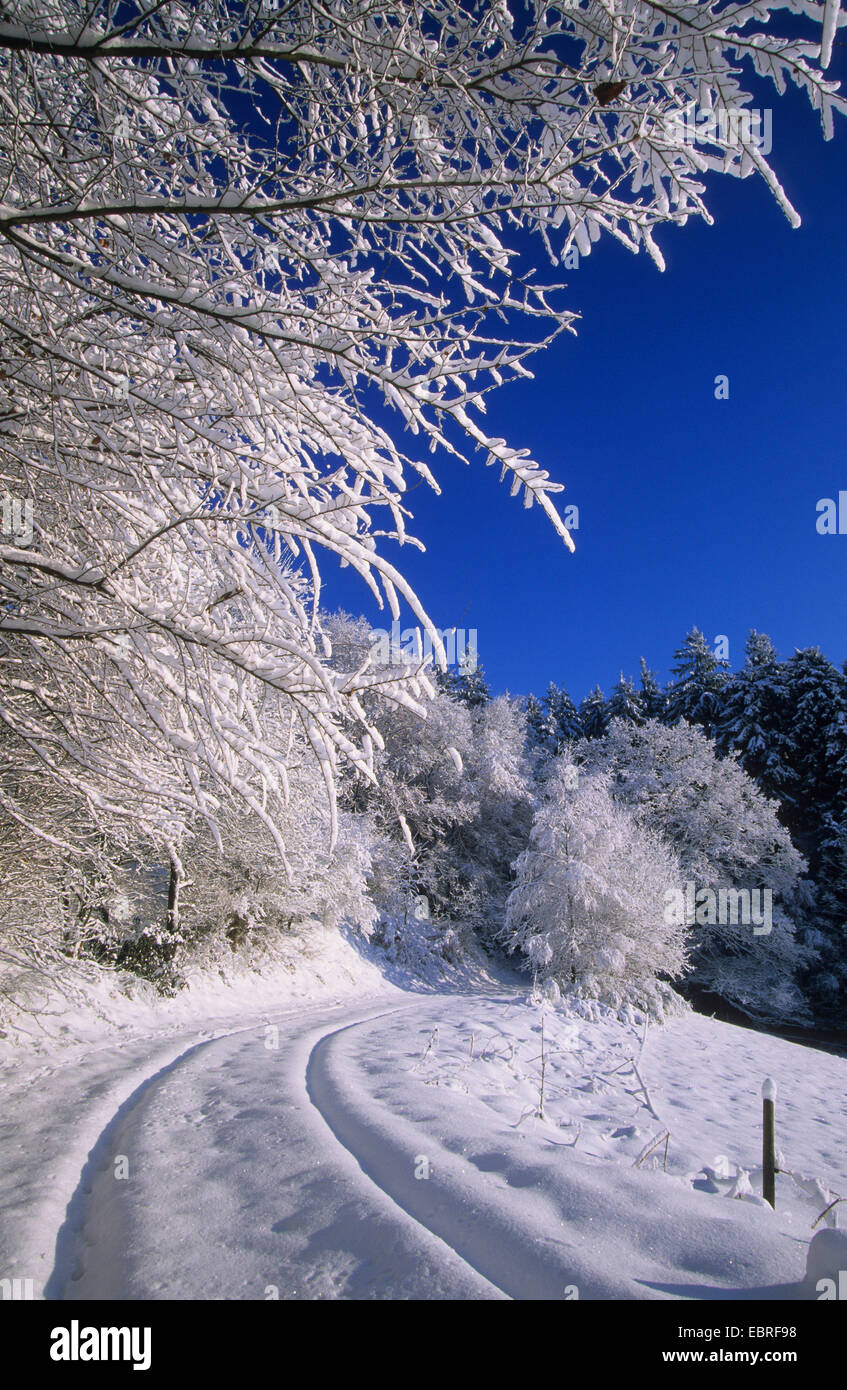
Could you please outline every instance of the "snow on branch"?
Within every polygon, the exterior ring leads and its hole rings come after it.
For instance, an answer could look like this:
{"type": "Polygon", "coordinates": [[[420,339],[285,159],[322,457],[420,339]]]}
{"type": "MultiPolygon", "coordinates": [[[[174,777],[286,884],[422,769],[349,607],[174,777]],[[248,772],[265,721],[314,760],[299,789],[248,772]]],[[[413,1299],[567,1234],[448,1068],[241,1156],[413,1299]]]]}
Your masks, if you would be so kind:
{"type": "Polygon", "coordinates": [[[417,711],[433,692],[424,670],[333,671],[316,615],[325,556],[351,567],[394,617],[406,602],[444,660],[440,637],[385,543],[420,546],[408,530],[410,479],[438,488],[424,453],[494,461],[528,507],[537,501],[569,549],[574,543],[552,500],[562,485],[523,449],[489,436],[480,423],[492,388],[531,375],[530,358],[576,322],[556,276],[573,248],[584,256],[605,235],[662,263],[656,229],[707,214],[704,176],[761,174],[792,221],[798,219],[749,124],[714,121],[706,144],[691,137],[690,109],[747,111],[742,68],[806,91],[828,135],[844,101],[824,72],[841,15],[837,4],[788,3],[809,37],[780,36],[767,3],[729,9],[717,0],[522,6],[430,0],[419,6],[376,7],[369,1],[138,4],[10,0],[0,22],[0,473],[8,494],[35,502],[32,543],[7,535],[0,550],[0,722],[16,756],[105,814],[127,809],[175,843],[175,823],[192,809],[213,822],[219,789],[235,790],[270,828],[285,800],[285,759],[291,717],[319,762],[332,797],[340,758],[370,777],[374,737],[360,697],[366,690],[417,711]],[[526,268],[533,237],[552,273],[526,268]],[[279,735],[262,717],[269,701],[279,713],[279,735]]]}

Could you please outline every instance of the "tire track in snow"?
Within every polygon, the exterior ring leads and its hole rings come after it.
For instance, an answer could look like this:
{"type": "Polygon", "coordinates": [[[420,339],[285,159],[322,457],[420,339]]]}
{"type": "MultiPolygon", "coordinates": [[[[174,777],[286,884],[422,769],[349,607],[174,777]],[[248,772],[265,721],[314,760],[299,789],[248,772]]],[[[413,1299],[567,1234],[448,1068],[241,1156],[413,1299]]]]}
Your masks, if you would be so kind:
{"type": "MultiPolygon", "coordinates": [[[[32,1184],[36,1192],[41,1188],[40,1201],[27,1200],[29,1220],[23,1232],[2,1256],[3,1267],[28,1272],[37,1268],[38,1225],[44,1226],[46,1212],[32,1210],[34,1204],[43,1209],[63,1205],[64,1215],[56,1230],[52,1269],[45,1279],[35,1279],[44,1299],[59,1300],[76,1294],[66,1288],[84,1259],[87,1225],[92,1215],[92,1200],[95,1181],[107,1171],[113,1143],[124,1122],[152,1088],[197,1052],[225,1039],[253,1033],[266,1026],[271,1014],[265,1007],[254,1019],[237,1027],[219,1027],[208,1034],[200,1024],[181,1028],[182,1035],[166,1044],[154,1038],[155,1051],[116,1074],[96,1075],[93,1085],[99,1099],[87,1111],[84,1124],[68,1142],[58,1174],[48,1176],[54,1187],[45,1200],[43,1175],[32,1184]],[[185,1031],[200,1031],[201,1037],[186,1046],[185,1031]]],[[[9,1088],[10,1100],[30,1086],[55,1081],[72,1088],[78,1076],[84,1085],[91,1085],[88,1063],[119,1052],[122,1044],[110,1042],[93,1047],[85,1056],[64,1061],[32,1075],[18,1088],[9,1088]]],[[[332,1005],[316,1004],[305,1011],[295,1006],[276,1015],[279,1024],[301,1022],[312,1013],[325,1013],[332,1005]]],[[[131,1038],[132,1050],[145,1046],[143,1037],[131,1038]]]]}
{"type": "MultiPolygon", "coordinates": [[[[44,1296],[52,1299],[263,1298],[267,1282],[279,1282],[282,1297],[329,1298],[497,1299],[504,1296],[372,1183],[316,1112],[306,1091],[306,1065],[317,1038],[338,1027],[338,1015],[316,1010],[282,1023],[277,1070],[262,1043],[263,1024],[256,1023],[194,1043],[134,1087],[98,1134],[69,1201],[44,1296]],[[231,1125],[246,1116],[242,1130],[255,1156],[246,1172],[236,1154],[222,1173],[217,1159],[230,1148],[231,1125]],[[133,1156],[135,1188],[116,1182],[110,1171],[117,1147],[133,1156]],[[176,1128],[199,1104],[207,1112],[202,1133],[176,1128]]],[[[384,1008],[355,1020],[362,1024],[402,1010],[384,1008]]]]}
{"type": "Polygon", "coordinates": [[[327,1049],[343,1034],[401,1011],[392,1009],[329,1031],[312,1047],[306,1069],[306,1088],[309,1099],[338,1145],[353,1158],[362,1173],[381,1195],[394,1204],[403,1217],[411,1219],[428,1235],[443,1244],[451,1257],[459,1260],[493,1287],[494,1292],[506,1298],[513,1298],[499,1280],[468,1255],[465,1249],[446,1233],[455,1230],[455,1221],[434,1217],[431,1203],[415,1201],[402,1174],[403,1166],[413,1170],[414,1156],[408,1158],[383,1141],[366,1121],[356,1116],[340,1102],[340,1089],[327,1062],[327,1049]]]}
{"type": "Polygon", "coordinates": [[[786,1265],[785,1241],[756,1211],[715,1211],[708,1200],[661,1175],[575,1158],[567,1163],[528,1144],[525,1150],[496,1120],[493,1128],[473,1101],[467,1114],[455,1096],[424,1104],[415,1087],[406,1095],[393,1076],[382,1099],[374,1089],[365,1050],[351,1041],[368,1020],[336,1027],[314,1044],[306,1069],[307,1088],[314,1107],[373,1184],[509,1299],[561,1301],[575,1285],[580,1299],[780,1299],[800,1297],[796,1283],[770,1281],[786,1265]],[[425,1154],[432,1163],[429,1179],[415,1176],[416,1163],[425,1154]]]}
{"type": "Polygon", "coordinates": [[[394,1114],[386,1124],[374,1123],[374,1102],[360,1086],[353,1084],[352,1063],[343,1064],[339,1056],[342,1037],[372,1020],[364,1020],[335,1029],[314,1046],[307,1067],[307,1087],[311,1100],[338,1141],[352,1154],[367,1177],[408,1215],[451,1249],[458,1257],[511,1300],[560,1300],[573,1279],[573,1262],[570,1250],[564,1258],[555,1250],[539,1248],[518,1219],[510,1218],[500,1201],[491,1201],[483,1188],[483,1173],[469,1174],[468,1163],[439,1151],[437,1180],[415,1178],[416,1161],[427,1142],[426,1134],[394,1114]],[[475,1188],[469,1191],[469,1177],[475,1188]]]}
{"type": "Polygon", "coordinates": [[[53,1267],[44,1284],[43,1295],[44,1300],[63,1300],[69,1293],[73,1296],[71,1285],[83,1265],[86,1227],[91,1217],[92,1198],[97,1177],[105,1173],[110,1167],[115,1138],[124,1122],[147,1093],[189,1058],[223,1039],[236,1036],[240,1033],[255,1031],[255,1023],[192,1044],[155,1071],[138,1080],[138,1071],[133,1072],[134,1088],[117,1107],[92,1144],[76,1185],[68,1200],[64,1220],[57,1233],[53,1267]]]}

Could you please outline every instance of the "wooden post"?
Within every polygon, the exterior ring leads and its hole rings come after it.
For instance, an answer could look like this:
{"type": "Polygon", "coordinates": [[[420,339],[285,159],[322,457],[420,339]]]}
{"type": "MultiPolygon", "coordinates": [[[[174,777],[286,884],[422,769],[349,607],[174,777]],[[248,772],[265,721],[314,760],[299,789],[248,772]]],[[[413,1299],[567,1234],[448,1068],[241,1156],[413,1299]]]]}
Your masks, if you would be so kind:
{"type": "Polygon", "coordinates": [[[775,1175],[776,1171],[775,1148],[775,1103],[777,1088],[775,1081],[767,1077],[762,1086],[763,1110],[763,1196],[775,1210],[775,1175]]]}

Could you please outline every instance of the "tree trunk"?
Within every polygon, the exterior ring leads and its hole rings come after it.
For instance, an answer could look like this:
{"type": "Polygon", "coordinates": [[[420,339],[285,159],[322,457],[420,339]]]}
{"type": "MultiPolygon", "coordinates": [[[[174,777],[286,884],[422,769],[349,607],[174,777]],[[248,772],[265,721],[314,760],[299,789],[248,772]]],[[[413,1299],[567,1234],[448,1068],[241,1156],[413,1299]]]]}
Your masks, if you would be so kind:
{"type": "Polygon", "coordinates": [[[180,895],[182,886],[185,880],[185,875],[183,867],[174,847],[169,845],[170,870],[169,875],[167,913],[167,929],[169,933],[174,934],[178,933],[180,922],[180,895]]]}

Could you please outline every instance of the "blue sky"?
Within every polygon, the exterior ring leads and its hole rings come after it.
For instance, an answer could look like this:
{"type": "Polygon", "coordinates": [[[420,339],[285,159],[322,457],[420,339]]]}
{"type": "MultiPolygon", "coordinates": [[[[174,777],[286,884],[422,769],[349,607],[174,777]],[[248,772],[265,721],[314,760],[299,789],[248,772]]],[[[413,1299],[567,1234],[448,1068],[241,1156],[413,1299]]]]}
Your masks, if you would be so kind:
{"type": "MultiPolygon", "coordinates": [[[[427,545],[426,556],[405,549],[399,558],[436,623],[477,628],[480,657],[494,691],[541,692],[553,678],[579,700],[598,681],[608,693],[620,670],[637,675],[640,655],[666,679],[673,651],[691,626],[728,638],[731,665],[742,664],[744,639],[751,626],[768,633],[784,656],[798,646],[819,645],[838,665],[847,655],[847,536],[818,536],[816,502],[847,489],[847,351],[847,120],[836,120],[835,141],[824,143],[817,116],[802,96],[755,84],[756,103],[773,108],[773,163],[804,223],[793,231],[760,179],[710,179],[709,205],[717,222],[659,231],[668,269],[661,275],[651,261],[603,241],[568,276],[567,304],[583,315],[576,339],[567,333],[534,361],[535,380],[506,386],[489,397],[488,430],[529,451],[566,488],[557,501],[580,506],[576,555],[569,555],[538,508],[527,511],[481,460],[469,469],[448,458],[435,461],[443,495],[416,488],[414,531],[427,545]],[[729,400],[714,399],[716,375],[729,376],[729,400]]],[[[386,625],[365,587],[328,561],[324,600],[386,625]]],[[[831,68],[834,77],[846,70],[843,44],[831,68]]]]}

